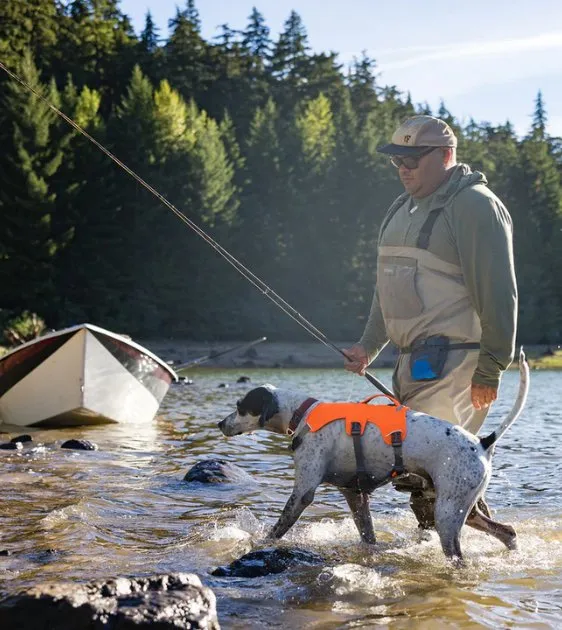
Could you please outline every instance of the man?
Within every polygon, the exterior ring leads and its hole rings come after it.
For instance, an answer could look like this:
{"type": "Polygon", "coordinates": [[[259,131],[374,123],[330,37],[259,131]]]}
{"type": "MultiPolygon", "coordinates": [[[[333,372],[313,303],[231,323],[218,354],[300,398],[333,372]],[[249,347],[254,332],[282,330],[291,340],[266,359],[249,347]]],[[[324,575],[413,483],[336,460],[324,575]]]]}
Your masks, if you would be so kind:
{"type": "MultiPolygon", "coordinates": [[[[400,401],[412,408],[458,424],[476,435],[485,420],[489,407],[496,398],[501,375],[513,359],[517,310],[517,293],[513,257],[511,218],[501,201],[488,189],[485,176],[456,161],[457,140],[451,128],[443,121],[430,116],[414,116],[403,123],[394,133],[391,143],[379,148],[379,152],[390,155],[405,190],[390,207],[381,225],[378,243],[377,283],[369,318],[360,342],[347,350],[346,370],[362,374],[390,339],[401,350],[393,376],[394,392],[400,401]]],[[[411,503],[421,526],[431,526],[432,504],[422,494],[414,492],[411,503]]]]}

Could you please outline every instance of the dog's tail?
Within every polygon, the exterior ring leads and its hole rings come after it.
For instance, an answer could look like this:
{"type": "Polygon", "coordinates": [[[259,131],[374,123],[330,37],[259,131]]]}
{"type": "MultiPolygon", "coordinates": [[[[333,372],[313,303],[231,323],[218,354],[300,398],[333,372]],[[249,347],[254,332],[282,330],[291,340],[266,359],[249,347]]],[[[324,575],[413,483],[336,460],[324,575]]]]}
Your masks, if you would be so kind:
{"type": "Polygon", "coordinates": [[[483,448],[487,450],[498,441],[516,420],[520,415],[526,401],[529,389],[529,367],[522,347],[521,346],[519,357],[519,362],[520,384],[517,398],[513,407],[501,424],[499,428],[488,435],[479,439],[483,448]]]}

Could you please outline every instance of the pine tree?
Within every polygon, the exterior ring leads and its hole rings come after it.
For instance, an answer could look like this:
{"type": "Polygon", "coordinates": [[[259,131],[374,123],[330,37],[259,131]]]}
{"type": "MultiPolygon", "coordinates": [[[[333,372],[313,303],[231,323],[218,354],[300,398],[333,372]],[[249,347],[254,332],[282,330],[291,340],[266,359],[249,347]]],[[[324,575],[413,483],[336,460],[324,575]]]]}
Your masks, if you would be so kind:
{"type": "Polygon", "coordinates": [[[182,10],[177,9],[175,17],[169,21],[169,27],[172,31],[165,47],[165,64],[164,71],[173,88],[178,90],[186,100],[194,98],[198,103],[204,98],[211,76],[208,62],[209,46],[201,36],[199,17],[192,0],[188,0],[186,8],[182,10]]]}
{"type": "Polygon", "coordinates": [[[259,265],[266,275],[278,264],[280,254],[278,247],[283,248],[283,243],[279,243],[281,218],[283,214],[283,203],[286,193],[282,180],[281,165],[281,150],[277,130],[278,113],[275,104],[271,98],[263,108],[256,108],[246,141],[245,152],[245,178],[247,182],[242,191],[239,222],[240,246],[244,245],[248,235],[252,235],[254,245],[248,253],[248,263],[253,267],[259,265]]]}
{"type": "Polygon", "coordinates": [[[540,89],[537,95],[535,108],[531,130],[532,137],[538,140],[544,140],[546,137],[547,115],[543,101],[542,93],[540,89]]]}
{"type": "Polygon", "coordinates": [[[557,279],[562,271],[562,260],[558,239],[562,229],[562,188],[559,172],[547,141],[535,136],[534,132],[522,144],[520,150],[523,187],[517,186],[519,194],[517,201],[522,206],[516,217],[515,231],[522,298],[520,310],[521,316],[521,329],[526,335],[531,334],[538,343],[555,343],[562,337],[562,296],[557,279]]]}
{"type": "Polygon", "coordinates": [[[145,25],[140,35],[138,61],[143,71],[153,84],[159,83],[163,73],[163,49],[160,44],[159,30],[154,23],[151,12],[149,10],[145,17],[145,25]]]}
{"type": "MultiPolygon", "coordinates": [[[[54,283],[55,260],[69,240],[69,233],[58,231],[56,197],[53,182],[62,163],[64,145],[69,138],[58,134],[56,115],[34,94],[13,81],[6,85],[2,103],[4,119],[1,130],[3,151],[0,160],[0,235],[0,276],[3,289],[3,305],[9,309],[29,309],[39,313],[49,321],[55,315],[57,298],[54,283]]],[[[42,83],[30,52],[25,51],[17,70],[24,81],[55,106],[59,104],[60,97],[53,80],[46,88],[42,83]]]]}
{"type": "Polygon", "coordinates": [[[258,72],[262,72],[271,49],[272,43],[270,37],[270,29],[266,25],[264,16],[253,6],[252,12],[248,19],[248,25],[243,34],[242,44],[245,50],[253,57],[254,67],[258,72]]]}
{"type": "Polygon", "coordinates": [[[135,56],[137,41],[128,18],[119,9],[119,0],[73,0],[65,7],[59,40],[59,45],[64,62],[64,71],[61,75],[71,74],[78,87],[86,85],[101,92],[103,99],[102,105],[103,113],[109,112],[122,93],[136,61],[135,56]]]}
{"type": "MultiPolygon", "coordinates": [[[[57,44],[59,33],[59,14],[56,3],[52,0],[35,0],[31,2],[25,2],[21,0],[3,0],[0,4],[0,58],[7,67],[14,70],[19,66],[26,51],[30,51],[39,65],[39,71],[52,72],[52,67],[58,55],[57,44]]],[[[6,78],[2,75],[0,82],[6,78]]]]}
{"type": "Polygon", "coordinates": [[[354,58],[348,80],[349,89],[352,103],[355,110],[359,116],[360,123],[363,123],[370,112],[374,110],[377,104],[376,77],[375,71],[376,67],[376,62],[363,51],[362,56],[359,60],[354,58]]]}
{"type": "Polygon", "coordinates": [[[293,10],[284,24],[284,29],[274,47],[270,59],[270,65],[268,69],[273,81],[273,94],[276,101],[285,112],[291,111],[301,96],[300,89],[304,82],[309,63],[309,48],[307,32],[301,18],[298,13],[293,10]]]}

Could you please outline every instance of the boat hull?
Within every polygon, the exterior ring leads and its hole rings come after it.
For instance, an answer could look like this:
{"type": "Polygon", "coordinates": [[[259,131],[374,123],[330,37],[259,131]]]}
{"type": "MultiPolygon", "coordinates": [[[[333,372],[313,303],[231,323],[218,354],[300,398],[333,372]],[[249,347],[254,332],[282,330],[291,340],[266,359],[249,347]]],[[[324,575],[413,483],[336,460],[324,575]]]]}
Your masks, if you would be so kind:
{"type": "Polygon", "coordinates": [[[51,334],[28,343],[14,350],[0,360],[0,423],[19,426],[46,426],[53,427],[111,423],[128,424],[145,424],[153,419],[172,381],[177,379],[176,375],[164,362],[144,348],[124,337],[89,324],[85,324],[51,334]]]}

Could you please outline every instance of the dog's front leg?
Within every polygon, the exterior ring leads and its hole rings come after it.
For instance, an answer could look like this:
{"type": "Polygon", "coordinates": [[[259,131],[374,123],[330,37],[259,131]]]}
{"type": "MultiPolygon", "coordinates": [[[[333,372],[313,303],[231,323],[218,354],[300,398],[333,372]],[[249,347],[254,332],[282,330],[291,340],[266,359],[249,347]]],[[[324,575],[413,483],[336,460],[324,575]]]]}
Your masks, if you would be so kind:
{"type": "Polygon", "coordinates": [[[354,522],[358,530],[363,542],[370,544],[376,544],[376,539],[369,507],[369,494],[352,489],[340,488],[341,491],[347,502],[352,514],[354,522]]]}
{"type": "Polygon", "coordinates": [[[268,538],[280,538],[291,528],[301,515],[305,508],[313,502],[316,486],[305,491],[295,483],[293,491],[283,510],[279,519],[268,535],[268,538]]]}

